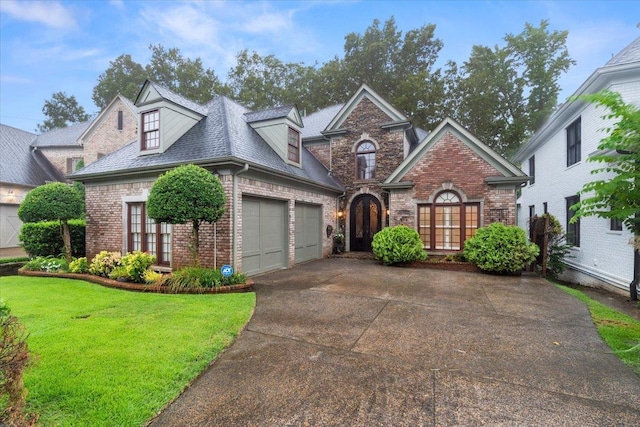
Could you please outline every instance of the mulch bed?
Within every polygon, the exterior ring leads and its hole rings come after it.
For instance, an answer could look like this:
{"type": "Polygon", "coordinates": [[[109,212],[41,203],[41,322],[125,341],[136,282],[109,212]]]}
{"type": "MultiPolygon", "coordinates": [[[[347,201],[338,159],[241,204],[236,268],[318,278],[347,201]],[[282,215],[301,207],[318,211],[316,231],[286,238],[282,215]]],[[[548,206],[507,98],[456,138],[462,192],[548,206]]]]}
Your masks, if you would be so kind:
{"type": "Polygon", "coordinates": [[[186,288],[176,291],[167,287],[157,286],[153,286],[130,282],[122,282],[99,276],[87,274],[69,273],[56,273],[40,271],[27,271],[19,270],[17,274],[25,276],[48,277],[56,277],[83,280],[107,287],[125,290],[141,292],[195,294],[210,294],[231,293],[248,292],[253,290],[253,280],[248,278],[245,284],[232,285],[228,286],[221,286],[217,288],[186,288]]]}

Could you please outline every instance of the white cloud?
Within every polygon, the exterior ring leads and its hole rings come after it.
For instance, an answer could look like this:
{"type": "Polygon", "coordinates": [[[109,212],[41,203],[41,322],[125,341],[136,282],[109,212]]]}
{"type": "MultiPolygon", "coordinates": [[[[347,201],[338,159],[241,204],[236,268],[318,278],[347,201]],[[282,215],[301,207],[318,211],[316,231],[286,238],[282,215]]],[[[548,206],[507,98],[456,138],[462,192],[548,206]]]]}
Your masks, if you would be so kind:
{"type": "Polygon", "coordinates": [[[284,31],[290,31],[292,27],[292,21],[293,11],[284,11],[280,13],[266,12],[256,15],[252,15],[242,27],[242,30],[249,33],[256,34],[269,33],[274,34],[278,34],[284,31]]]}
{"type": "Polygon", "coordinates": [[[72,29],[77,27],[77,23],[68,9],[58,2],[47,2],[43,1],[25,2],[20,2],[12,0],[3,0],[0,4],[0,11],[9,15],[15,19],[30,22],[37,22],[56,29],[72,29]]]}
{"type": "Polygon", "coordinates": [[[29,84],[33,82],[33,80],[25,77],[24,76],[5,74],[1,74],[0,77],[0,82],[3,84],[29,84]]]}
{"type": "Polygon", "coordinates": [[[216,41],[219,24],[216,20],[206,14],[199,8],[192,5],[182,5],[170,9],[160,10],[155,7],[146,7],[141,11],[142,17],[147,26],[152,25],[159,26],[161,31],[168,33],[169,37],[177,37],[182,41],[187,43],[206,44],[211,43],[216,41]]]}

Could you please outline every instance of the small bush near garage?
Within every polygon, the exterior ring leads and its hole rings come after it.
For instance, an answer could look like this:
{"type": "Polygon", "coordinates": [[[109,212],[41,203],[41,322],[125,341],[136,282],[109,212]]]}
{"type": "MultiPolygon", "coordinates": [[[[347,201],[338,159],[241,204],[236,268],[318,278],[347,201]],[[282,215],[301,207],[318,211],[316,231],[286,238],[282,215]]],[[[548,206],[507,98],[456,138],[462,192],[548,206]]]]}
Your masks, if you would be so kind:
{"type": "Polygon", "coordinates": [[[372,244],[373,252],[377,259],[382,261],[384,265],[389,265],[399,263],[407,263],[417,261],[422,261],[427,259],[427,255],[423,248],[423,244],[417,231],[405,225],[400,225],[393,227],[388,227],[375,234],[372,244]]]}
{"type": "MultiPolygon", "coordinates": [[[[61,233],[61,225],[59,221],[43,221],[41,222],[23,223],[20,231],[19,238],[24,249],[30,257],[37,257],[58,256],[64,253],[64,245],[61,233]]],[[[85,256],[85,234],[86,224],[85,220],[76,219],[68,222],[70,227],[72,255],[74,257],[80,257],[85,256]]]]}
{"type": "Polygon", "coordinates": [[[503,274],[512,274],[521,271],[525,265],[534,262],[539,252],[539,248],[534,244],[528,241],[524,230],[516,226],[506,226],[501,223],[494,223],[488,226],[478,229],[475,235],[465,242],[464,253],[467,260],[485,271],[503,274]]]}
{"type": "Polygon", "coordinates": [[[199,267],[184,267],[174,272],[166,278],[165,285],[175,292],[188,288],[215,288],[223,286],[242,284],[246,282],[246,275],[241,273],[235,273],[228,277],[224,277],[219,269],[214,269],[199,267]]]}

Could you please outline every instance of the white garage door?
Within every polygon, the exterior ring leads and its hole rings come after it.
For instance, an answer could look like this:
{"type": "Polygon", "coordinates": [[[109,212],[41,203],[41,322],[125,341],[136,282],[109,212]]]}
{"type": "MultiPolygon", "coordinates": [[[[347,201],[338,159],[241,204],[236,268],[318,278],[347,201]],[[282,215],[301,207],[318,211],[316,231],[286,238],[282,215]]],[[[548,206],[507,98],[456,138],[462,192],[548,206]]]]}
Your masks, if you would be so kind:
{"type": "Polygon", "coordinates": [[[286,202],[247,197],[243,197],[242,208],[242,271],[246,274],[251,275],[288,266],[287,265],[287,241],[286,202]]]}
{"type": "Polygon", "coordinates": [[[320,258],[322,253],[321,248],[322,244],[321,239],[321,207],[319,206],[297,203],[295,210],[295,262],[298,263],[320,258]]]}
{"type": "Polygon", "coordinates": [[[17,213],[18,209],[18,205],[4,205],[0,205],[0,234],[1,238],[0,243],[0,248],[7,248],[18,247],[20,243],[18,237],[22,223],[19,219],[17,213]]]}

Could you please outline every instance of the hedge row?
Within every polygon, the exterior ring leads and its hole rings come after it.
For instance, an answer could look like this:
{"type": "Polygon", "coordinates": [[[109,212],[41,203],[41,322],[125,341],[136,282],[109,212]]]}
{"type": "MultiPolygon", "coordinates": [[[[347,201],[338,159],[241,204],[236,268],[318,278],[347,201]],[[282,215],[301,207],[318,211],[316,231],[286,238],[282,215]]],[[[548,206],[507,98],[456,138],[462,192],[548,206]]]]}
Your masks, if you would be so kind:
{"type": "MultiPolygon", "coordinates": [[[[30,257],[43,257],[52,256],[56,257],[64,253],[64,246],[62,238],[61,224],[57,221],[45,221],[47,222],[24,223],[22,225],[19,237],[24,249],[30,257]]],[[[71,236],[72,257],[85,257],[85,246],[86,220],[68,220],[71,236]]]]}

